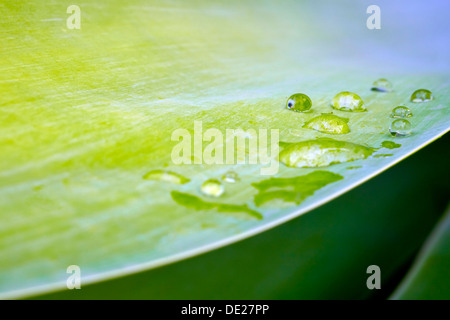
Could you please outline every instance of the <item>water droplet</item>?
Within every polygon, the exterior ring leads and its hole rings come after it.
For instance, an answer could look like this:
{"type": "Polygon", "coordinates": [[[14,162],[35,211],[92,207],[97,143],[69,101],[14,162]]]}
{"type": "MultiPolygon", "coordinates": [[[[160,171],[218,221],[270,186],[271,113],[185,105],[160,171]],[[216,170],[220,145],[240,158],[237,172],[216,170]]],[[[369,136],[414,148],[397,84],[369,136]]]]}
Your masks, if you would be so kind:
{"type": "Polygon", "coordinates": [[[426,89],[419,89],[415,91],[414,92],[411,96],[411,101],[415,103],[427,102],[433,100],[434,98],[431,92],[432,91],[430,91],[426,89]]]}
{"type": "Polygon", "coordinates": [[[389,131],[392,136],[405,136],[410,134],[412,130],[411,129],[411,124],[408,120],[402,119],[397,119],[392,122],[389,128],[389,131]]]}
{"type": "Polygon", "coordinates": [[[162,181],[168,182],[176,184],[184,184],[189,182],[190,180],[179,174],[170,171],[158,170],[153,170],[143,175],[143,179],[149,180],[162,181]]]}
{"type": "Polygon", "coordinates": [[[318,139],[316,140],[311,140],[295,143],[286,144],[286,147],[280,152],[279,157],[280,161],[289,167],[321,167],[343,162],[347,162],[360,159],[364,159],[371,155],[375,150],[372,148],[344,141],[340,141],[332,139],[318,139]]]}
{"type": "Polygon", "coordinates": [[[398,106],[393,109],[391,115],[389,115],[393,118],[409,118],[413,116],[413,114],[409,108],[405,106],[398,106]]]}
{"type": "Polygon", "coordinates": [[[244,212],[258,219],[263,219],[263,216],[257,211],[250,209],[246,204],[240,205],[229,204],[217,203],[205,201],[200,198],[190,194],[176,191],[172,191],[171,194],[173,200],[180,205],[188,208],[192,208],[196,210],[211,210],[215,209],[220,212],[244,212]]]}
{"type": "Polygon", "coordinates": [[[371,90],[373,91],[386,92],[392,91],[392,84],[386,79],[382,78],[377,80],[373,83],[371,90]]]}
{"type": "Polygon", "coordinates": [[[310,98],[306,95],[301,93],[297,93],[290,96],[287,102],[287,109],[292,110],[298,112],[305,112],[310,110],[312,106],[312,103],[310,98]]]}
{"type": "Polygon", "coordinates": [[[321,132],[331,134],[345,134],[350,132],[350,129],[347,123],[349,119],[341,117],[331,114],[323,114],[308,121],[302,128],[312,129],[321,132]]]}
{"type": "Polygon", "coordinates": [[[204,182],[201,186],[201,192],[206,195],[208,196],[217,197],[221,196],[224,192],[224,186],[218,180],[214,179],[209,179],[204,182]]]}
{"type": "Polygon", "coordinates": [[[358,112],[362,112],[367,111],[367,110],[364,105],[363,100],[357,94],[350,92],[345,91],[345,92],[338,93],[333,99],[331,105],[332,108],[342,111],[358,112]]]}
{"type": "Polygon", "coordinates": [[[233,171],[228,171],[222,176],[222,180],[229,183],[235,183],[239,181],[240,180],[237,173],[233,171]]]}
{"type": "Polygon", "coordinates": [[[393,149],[401,147],[401,145],[391,141],[383,141],[381,145],[384,148],[393,149]]]}
{"type": "Polygon", "coordinates": [[[314,194],[315,191],[333,182],[343,179],[341,175],[327,171],[317,170],[305,175],[288,178],[271,178],[252,184],[259,192],[255,197],[254,200],[256,206],[260,206],[265,203],[274,200],[281,200],[288,203],[299,204],[308,197],[314,194]]]}

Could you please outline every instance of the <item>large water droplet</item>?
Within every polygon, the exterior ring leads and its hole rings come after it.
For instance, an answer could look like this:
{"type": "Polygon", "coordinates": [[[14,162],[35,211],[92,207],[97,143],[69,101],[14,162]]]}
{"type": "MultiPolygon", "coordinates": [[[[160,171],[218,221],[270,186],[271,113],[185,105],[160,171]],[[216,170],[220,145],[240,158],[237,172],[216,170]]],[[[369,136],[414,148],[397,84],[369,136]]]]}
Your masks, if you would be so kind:
{"type": "Polygon", "coordinates": [[[160,170],[153,170],[146,173],[143,177],[143,179],[149,180],[162,181],[168,182],[176,184],[184,184],[190,181],[190,179],[186,178],[183,176],[179,174],[170,171],[160,170]]]}
{"type": "Polygon", "coordinates": [[[382,78],[377,80],[373,83],[371,90],[375,91],[386,92],[392,91],[392,84],[386,79],[382,78]]]}
{"type": "Polygon", "coordinates": [[[349,119],[341,117],[331,114],[323,114],[308,121],[303,127],[304,128],[312,129],[321,132],[331,134],[345,134],[350,132],[350,129],[347,123],[349,119]]]}
{"type": "Polygon", "coordinates": [[[233,171],[228,171],[222,176],[222,180],[229,183],[235,183],[239,181],[240,180],[237,173],[233,171]]]}
{"type": "Polygon", "coordinates": [[[301,93],[297,93],[290,96],[287,102],[287,109],[292,110],[298,112],[305,112],[310,110],[312,106],[312,103],[310,98],[306,95],[301,93]]]}
{"type": "Polygon", "coordinates": [[[350,92],[345,91],[345,92],[338,93],[333,99],[331,104],[332,108],[342,111],[358,112],[362,112],[367,111],[367,110],[364,105],[363,100],[357,94],[350,92]]]}
{"type": "Polygon", "coordinates": [[[415,91],[414,92],[411,96],[411,101],[415,103],[427,102],[433,100],[434,98],[431,92],[432,91],[430,91],[426,89],[419,89],[415,91]]]}
{"type": "Polygon", "coordinates": [[[204,182],[201,186],[201,192],[206,195],[208,196],[217,197],[221,196],[224,192],[224,186],[218,180],[214,179],[209,179],[204,182]]]}
{"type": "Polygon", "coordinates": [[[413,116],[413,114],[409,108],[405,106],[398,106],[393,109],[391,115],[389,115],[393,118],[408,118],[413,116]]]}
{"type": "Polygon", "coordinates": [[[397,119],[392,122],[389,128],[389,131],[392,136],[405,136],[410,134],[412,130],[411,129],[411,124],[408,120],[404,119],[397,119]]]}
{"type": "Polygon", "coordinates": [[[319,139],[315,140],[310,140],[296,143],[286,144],[285,142],[285,148],[280,152],[279,157],[280,161],[289,167],[322,167],[337,163],[353,161],[353,160],[364,159],[371,155],[374,151],[374,148],[366,147],[361,145],[348,142],[331,139],[319,139]]]}

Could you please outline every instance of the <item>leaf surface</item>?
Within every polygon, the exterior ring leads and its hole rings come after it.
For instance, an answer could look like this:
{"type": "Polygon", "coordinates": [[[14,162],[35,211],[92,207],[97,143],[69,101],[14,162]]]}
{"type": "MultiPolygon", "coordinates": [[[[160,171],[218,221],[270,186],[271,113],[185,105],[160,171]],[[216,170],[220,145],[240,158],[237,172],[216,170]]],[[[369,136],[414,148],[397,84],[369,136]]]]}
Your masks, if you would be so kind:
{"type": "MultiPolygon", "coordinates": [[[[81,31],[66,29],[66,6],[58,1],[10,1],[1,5],[0,70],[0,255],[0,297],[17,297],[65,287],[67,265],[80,265],[86,283],[156,267],[225,245],[271,228],[321,205],[367,180],[444,134],[449,128],[449,77],[446,50],[424,50],[434,43],[439,48],[439,34],[424,39],[425,44],[410,43],[407,60],[401,52],[403,41],[414,31],[428,36],[427,30],[410,30],[395,24],[390,32],[371,33],[359,19],[340,7],[333,11],[337,20],[327,20],[327,9],[321,5],[286,2],[282,4],[257,1],[223,3],[207,1],[172,2],[132,0],[126,2],[114,0],[106,2],[79,1],[82,17],[81,31]],[[281,164],[275,177],[261,176],[262,164],[209,165],[205,164],[174,165],[171,155],[177,143],[170,138],[176,129],[185,129],[194,136],[194,121],[202,121],[202,132],[214,128],[225,134],[227,129],[278,130],[281,142],[289,143],[330,138],[378,149],[368,158],[321,168],[290,168],[281,164]],[[303,127],[312,118],[329,112],[348,119],[349,134],[333,136],[303,127]],[[388,132],[391,108],[404,103],[412,110],[413,134],[403,138],[392,138],[388,132]],[[334,95],[342,91],[352,91],[362,96],[368,111],[355,113],[333,110],[329,104],[334,95]],[[200,186],[207,179],[219,179],[230,169],[239,175],[239,183],[225,185],[225,194],[216,200],[200,194],[200,186]],[[286,109],[286,99],[294,92],[306,93],[313,102],[312,113],[297,113],[286,109]],[[183,177],[181,184],[144,179],[151,170],[167,170],[183,177]],[[267,179],[288,179],[282,181],[304,181],[304,191],[291,185],[264,190],[270,198],[258,196],[267,179]],[[409,102],[410,93],[421,87],[429,88],[436,98],[429,103],[415,104],[409,102]],[[370,91],[372,82],[383,75],[394,84],[394,91],[387,93],[370,91]],[[319,169],[341,179],[308,180],[319,169]],[[179,205],[172,194],[179,195],[201,206],[179,205]],[[392,149],[380,147],[390,140],[402,146],[392,149]]],[[[350,10],[364,15],[365,9],[359,5],[350,10]]],[[[234,149],[235,153],[249,155],[248,150],[234,149]]]]}

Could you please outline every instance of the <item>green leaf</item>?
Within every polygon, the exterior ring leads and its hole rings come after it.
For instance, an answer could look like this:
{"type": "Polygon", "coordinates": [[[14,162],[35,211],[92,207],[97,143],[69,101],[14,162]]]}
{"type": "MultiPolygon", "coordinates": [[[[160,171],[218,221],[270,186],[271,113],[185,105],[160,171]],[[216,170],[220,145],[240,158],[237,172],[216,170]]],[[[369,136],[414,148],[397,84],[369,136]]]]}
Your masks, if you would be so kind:
{"type": "Polygon", "coordinates": [[[449,134],[442,138],[392,168],[336,199],[308,213],[270,230],[231,245],[169,265],[112,280],[82,286],[82,290],[66,290],[37,297],[37,299],[344,299],[388,298],[402,279],[413,258],[441,216],[450,190],[450,181],[440,179],[448,157],[449,134]],[[366,273],[367,267],[375,264],[381,268],[381,290],[369,290],[365,284],[370,274],[366,273]],[[434,166],[423,166],[427,161],[431,161],[434,166]]]}
{"type": "MultiPolygon", "coordinates": [[[[383,68],[384,74],[394,85],[394,91],[387,93],[369,91],[380,67],[369,64],[375,53],[359,58],[344,50],[338,57],[330,54],[328,45],[337,47],[345,37],[321,32],[323,25],[307,14],[300,20],[297,12],[305,12],[301,4],[274,5],[268,2],[255,2],[224,4],[207,1],[165,3],[134,0],[125,2],[116,0],[101,3],[79,2],[82,14],[81,30],[68,30],[65,24],[67,7],[59,1],[38,2],[12,1],[1,4],[0,71],[0,211],[2,222],[0,228],[0,297],[18,297],[66,287],[67,266],[75,264],[81,266],[84,284],[156,267],[223,246],[271,228],[321,205],[378,174],[444,134],[450,126],[448,76],[445,70],[413,77],[409,70],[398,68],[393,71],[383,68]],[[284,196],[283,188],[268,190],[275,201],[257,201],[257,186],[264,186],[269,178],[260,175],[262,165],[175,165],[170,157],[177,142],[170,140],[175,129],[185,129],[192,134],[195,121],[202,121],[203,132],[212,127],[224,133],[229,129],[258,130],[262,128],[278,130],[282,142],[291,143],[326,138],[330,135],[301,127],[315,116],[331,112],[347,119],[351,132],[335,139],[357,144],[375,152],[367,158],[320,168],[334,177],[325,183],[317,180],[305,183],[306,194],[299,188],[287,189],[289,196],[284,196]],[[413,111],[413,135],[393,139],[388,133],[390,110],[400,104],[407,104],[413,111]],[[241,182],[227,185],[224,195],[212,201],[200,193],[201,183],[209,178],[218,179],[229,170],[237,172],[241,182]],[[350,113],[331,109],[329,103],[336,93],[345,90],[356,92],[365,102],[368,112],[350,113]],[[312,113],[296,113],[285,109],[287,97],[298,91],[308,94],[313,103],[312,113]],[[437,99],[423,104],[408,103],[410,94],[419,87],[429,88],[437,99]],[[180,184],[146,179],[152,170],[167,170],[177,175],[180,184]],[[199,199],[203,208],[180,204],[180,199],[199,199]],[[385,140],[402,145],[393,149],[379,149],[385,140]]],[[[307,181],[318,172],[313,168],[290,168],[281,164],[275,179],[307,181]]],[[[371,38],[356,33],[361,45],[370,45],[371,38]]],[[[406,35],[399,33],[381,35],[388,41],[406,35]]],[[[360,19],[344,19],[346,26],[360,19]]],[[[419,51],[411,53],[411,59],[422,56],[419,51]]],[[[400,63],[403,57],[396,57],[392,60],[400,63]]],[[[307,7],[312,13],[319,7],[307,7]]]]}
{"type": "Polygon", "coordinates": [[[410,271],[394,293],[391,298],[394,299],[421,299],[446,300],[450,299],[450,283],[448,275],[450,268],[450,210],[447,210],[447,214],[443,217],[441,222],[437,225],[425,244],[410,271]]]}

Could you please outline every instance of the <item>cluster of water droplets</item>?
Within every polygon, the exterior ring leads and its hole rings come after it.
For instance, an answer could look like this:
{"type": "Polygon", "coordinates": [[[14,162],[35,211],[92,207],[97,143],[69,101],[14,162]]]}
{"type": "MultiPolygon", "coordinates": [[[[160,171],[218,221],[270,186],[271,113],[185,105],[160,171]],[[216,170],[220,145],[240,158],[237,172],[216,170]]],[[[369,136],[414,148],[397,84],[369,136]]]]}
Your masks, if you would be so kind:
{"type": "MultiPolygon", "coordinates": [[[[216,179],[209,179],[205,181],[204,181],[200,188],[201,193],[207,196],[214,197],[220,197],[225,192],[225,188],[224,184],[220,181],[216,179]]],[[[222,176],[221,180],[227,183],[236,183],[240,181],[240,179],[237,173],[233,171],[228,171],[222,176]]]]}
{"type": "MultiPolygon", "coordinates": [[[[389,131],[392,136],[399,137],[406,136],[412,133],[412,127],[411,123],[407,119],[412,117],[413,113],[410,108],[404,105],[400,105],[392,109],[390,116],[391,118],[395,118],[389,127],[389,131]]],[[[432,101],[434,97],[431,91],[427,89],[418,89],[413,92],[409,100],[413,103],[422,103],[432,101]]],[[[393,86],[388,80],[383,78],[384,79],[379,79],[373,83],[372,88],[373,91],[388,92],[393,90],[393,86]]]]}
{"type": "MultiPolygon", "coordinates": [[[[364,159],[373,155],[377,149],[354,143],[326,138],[319,138],[295,143],[279,142],[282,150],[279,154],[279,161],[283,163],[288,167],[323,167],[338,163],[364,159]]],[[[303,187],[296,190],[296,185],[306,179],[305,177],[292,177],[292,181],[285,179],[268,179],[254,185],[260,192],[254,200],[257,205],[273,198],[288,198],[297,204],[304,199],[298,195],[305,194],[303,187]],[[272,189],[276,187],[284,186],[292,182],[295,190],[288,189],[289,194],[272,189]]],[[[350,132],[349,119],[330,113],[322,113],[305,122],[301,128],[315,130],[322,133],[335,135],[346,134],[350,132]]],[[[195,196],[176,191],[171,195],[177,203],[203,210],[215,208],[220,211],[244,211],[258,218],[263,218],[260,214],[245,205],[231,205],[205,201],[195,196]]],[[[241,180],[235,171],[227,171],[218,179],[210,178],[202,183],[199,192],[205,196],[215,198],[221,197],[225,192],[225,185],[237,183],[241,180]]],[[[412,125],[407,119],[413,116],[411,109],[405,105],[399,105],[392,110],[389,116],[394,119],[389,127],[389,133],[395,137],[408,136],[412,131],[412,125]]],[[[334,96],[329,106],[336,110],[346,112],[364,112],[368,111],[362,99],[358,94],[344,90],[334,96]]],[[[288,98],[286,105],[287,110],[303,113],[312,112],[313,102],[305,93],[295,93],[288,98]]],[[[174,172],[163,170],[153,170],[142,176],[146,180],[154,180],[167,182],[180,185],[190,182],[190,180],[174,172]]],[[[435,99],[428,89],[420,89],[413,92],[409,102],[422,103],[435,99]]],[[[393,91],[392,83],[384,78],[374,81],[370,90],[378,92],[389,92],[393,91]]],[[[326,172],[314,178],[318,187],[342,178],[337,176],[327,177],[326,172]]],[[[392,141],[383,141],[382,148],[393,149],[402,146],[392,141]]],[[[356,169],[362,166],[354,166],[347,169],[356,169]]],[[[382,154],[374,156],[389,156],[392,154],[382,154]]]]}
{"type": "MultiPolygon", "coordinates": [[[[408,107],[404,105],[400,105],[393,109],[390,115],[393,118],[397,118],[390,124],[389,131],[391,135],[397,137],[401,137],[409,135],[412,133],[412,127],[411,123],[406,119],[412,117],[413,115],[412,111],[408,107]]],[[[434,98],[430,90],[424,89],[418,89],[411,94],[410,101],[414,103],[421,103],[428,102],[434,99],[434,98]]]]}
{"type": "MultiPolygon", "coordinates": [[[[288,166],[295,167],[307,167],[324,166],[340,162],[351,161],[355,159],[363,159],[372,154],[373,149],[360,145],[345,143],[341,141],[329,139],[325,140],[316,139],[292,144],[285,144],[283,149],[280,154],[280,161],[288,166]]],[[[327,134],[345,134],[350,132],[349,119],[340,117],[331,113],[323,113],[307,121],[302,128],[315,130],[327,134]]],[[[407,119],[413,116],[412,110],[404,105],[400,105],[392,109],[390,117],[394,119],[389,128],[389,133],[393,136],[398,137],[410,135],[412,131],[412,125],[407,119]]],[[[357,94],[346,90],[335,95],[330,104],[331,108],[341,111],[348,112],[367,112],[363,99],[357,94]]],[[[312,107],[311,99],[304,94],[298,93],[288,98],[287,105],[287,109],[300,112],[311,111],[312,107]]],[[[433,94],[428,90],[424,89],[420,89],[413,92],[410,98],[410,102],[417,103],[427,102],[433,100],[433,94]]],[[[393,86],[391,82],[383,77],[373,82],[371,89],[373,91],[386,93],[393,91],[393,86]]]]}

